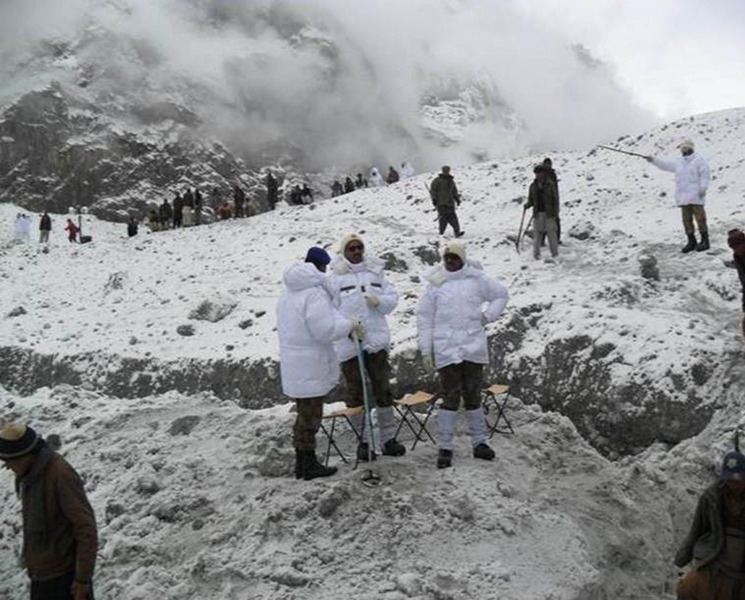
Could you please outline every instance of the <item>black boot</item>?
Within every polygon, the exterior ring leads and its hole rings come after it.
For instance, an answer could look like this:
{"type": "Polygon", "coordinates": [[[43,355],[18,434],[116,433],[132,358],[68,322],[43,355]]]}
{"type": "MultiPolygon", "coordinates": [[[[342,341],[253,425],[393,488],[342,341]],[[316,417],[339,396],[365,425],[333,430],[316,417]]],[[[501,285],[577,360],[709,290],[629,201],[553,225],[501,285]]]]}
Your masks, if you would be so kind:
{"type": "Polygon", "coordinates": [[[306,460],[307,452],[296,449],[295,454],[296,454],[295,469],[295,475],[296,479],[301,479],[304,475],[306,467],[306,460]]]}
{"type": "Polygon", "coordinates": [[[444,468],[448,468],[452,466],[452,458],[453,454],[452,450],[440,449],[438,454],[437,465],[438,469],[444,468]]]}
{"type": "Polygon", "coordinates": [[[682,249],[682,253],[688,253],[695,250],[697,247],[697,242],[694,234],[688,234],[688,241],[686,245],[682,249]]]}
{"type": "MultiPolygon", "coordinates": [[[[357,457],[358,461],[363,462],[368,462],[369,458],[369,444],[366,442],[361,442],[357,448],[357,457]]],[[[373,450],[370,454],[373,461],[376,460],[377,456],[373,450]]]]}
{"type": "Polygon", "coordinates": [[[481,443],[473,448],[473,454],[474,458],[492,461],[495,457],[495,453],[493,449],[485,443],[481,443]]]}
{"type": "Polygon", "coordinates": [[[383,446],[382,450],[382,454],[388,456],[393,456],[397,457],[405,455],[406,449],[404,445],[399,442],[395,439],[389,439],[383,446]]]}
{"type": "Polygon", "coordinates": [[[708,250],[710,247],[709,241],[708,232],[704,233],[701,233],[701,239],[700,243],[696,247],[696,251],[700,252],[708,250]]]}
{"type": "Polygon", "coordinates": [[[306,452],[305,463],[305,468],[303,474],[303,480],[310,480],[321,477],[327,477],[335,474],[337,471],[337,467],[328,467],[319,462],[314,451],[306,452]]]}

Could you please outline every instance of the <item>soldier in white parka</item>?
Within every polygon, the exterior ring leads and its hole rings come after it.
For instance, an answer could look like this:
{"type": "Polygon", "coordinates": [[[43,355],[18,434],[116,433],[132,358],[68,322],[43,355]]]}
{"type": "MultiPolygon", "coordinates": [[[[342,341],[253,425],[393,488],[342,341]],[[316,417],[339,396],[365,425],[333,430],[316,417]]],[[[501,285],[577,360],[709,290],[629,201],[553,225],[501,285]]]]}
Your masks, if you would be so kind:
{"type": "Polygon", "coordinates": [[[706,216],[705,205],[707,191],[710,181],[710,167],[705,158],[695,152],[694,142],[687,140],[678,146],[682,155],[673,160],[664,160],[649,156],[644,158],[662,170],[675,173],[675,197],[676,205],[681,207],[684,229],[688,239],[687,244],[682,248],[682,252],[687,253],[693,251],[704,251],[710,248],[706,216]],[[694,227],[694,217],[698,227],[701,240],[697,245],[694,227]]]}
{"type": "Polygon", "coordinates": [[[502,313],[508,301],[508,291],[498,280],[488,277],[477,262],[466,259],[466,250],[463,244],[453,241],[444,246],[443,263],[430,270],[425,277],[428,283],[417,309],[418,339],[425,369],[437,368],[443,393],[443,402],[438,415],[439,445],[437,468],[450,467],[452,463],[453,443],[457,413],[462,398],[465,409],[474,457],[491,461],[496,455],[486,442],[488,430],[481,402],[483,368],[489,361],[485,324],[497,319],[502,313]]]}
{"type": "Polygon", "coordinates": [[[331,258],[322,248],[314,247],[308,250],[305,261],[292,264],[283,275],[285,290],[277,305],[277,326],[280,350],[280,366],[282,389],[286,395],[296,400],[297,416],[293,431],[293,441],[296,452],[296,477],[308,480],[332,475],[338,470],[334,467],[326,467],[318,461],[315,452],[315,437],[321,423],[326,395],[338,384],[339,368],[334,349],[334,342],[354,334],[364,339],[364,330],[361,325],[341,315],[334,306],[332,290],[325,272],[331,258]]]}
{"type": "MultiPolygon", "coordinates": [[[[336,303],[341,313],[346,317],[361,323],[365,331],[365,338],[362,346],[364,364],[371,386],[376,408],[381,450],[384,455],[401,456],[405,453],[405,447],[395,439],[396,426],[393,410],[393,398],[390,384],[391,370],[389,358],[390,332],[386,318],[397,306],[399,295],[385,277],[383,262],[375,257],[365,255],[365,243],[359,235],[352,233],[342,239],[339,250],[331,265],[331,283],[336,303]]],[[[348,407],[358,407],[363,405],[363,386],[358,359],[358,349],[354,341],[342,337],[335,344],[336,352],[347,387],[348,395],[346,402],[348,407]]],[[[352,422],[358,432],[364,429],[362,440],[357,449],[358,460],[368,461],[367,427],[362,427],[362,414],[352,416],[352,422]]]]}

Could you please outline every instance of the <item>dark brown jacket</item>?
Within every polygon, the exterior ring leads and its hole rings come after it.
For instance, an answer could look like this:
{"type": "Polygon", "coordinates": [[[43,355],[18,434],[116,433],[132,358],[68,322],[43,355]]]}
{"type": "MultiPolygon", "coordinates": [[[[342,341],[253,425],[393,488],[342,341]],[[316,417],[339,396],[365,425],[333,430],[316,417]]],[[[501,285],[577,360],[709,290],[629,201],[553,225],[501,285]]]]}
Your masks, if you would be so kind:
{"type": "Polygon", "coordinates": [[[693,561],[695,569],[701,568],[711,563],[717,558],[724,548],[725,532],[721,483],[717,482],[706,489],[699,500],[690,530],[675,556],[674,563],[680,568],[693,561]]]}
{"type": "Polygon", "coordinates": [[[551,218],[557,217],[559,208],[558,195],[555,184],[550,179],[546,178],[541,189],[535,180],[532,184],[529,189],[528,203],[526,204],[526,208],[533,208],[533,215],[536,216],[539,211],[539,206],[542,204],[545,209],[546,217],[551,218]]]}
{"type": "Polygon", "coordinates": [[[453,176],[448,174],[440,173],[432,182],[430,186],[430,194],[433,204],[438,210],[445,209],[454,209],[456,204],[460,205],[460,197],[453,176]]]}
{"type": "Polygon", "coordinates": [[[23,559],[31,579],[46,580],[74,572],[76,581],[90,582],[94,572],[97,550],[97,531],[94,513],[85,493],[82,481],[74,468],[59,455],[45,446],[38,455],[30,471],[17,482],[22,504],[24,542],[23,559]]]}

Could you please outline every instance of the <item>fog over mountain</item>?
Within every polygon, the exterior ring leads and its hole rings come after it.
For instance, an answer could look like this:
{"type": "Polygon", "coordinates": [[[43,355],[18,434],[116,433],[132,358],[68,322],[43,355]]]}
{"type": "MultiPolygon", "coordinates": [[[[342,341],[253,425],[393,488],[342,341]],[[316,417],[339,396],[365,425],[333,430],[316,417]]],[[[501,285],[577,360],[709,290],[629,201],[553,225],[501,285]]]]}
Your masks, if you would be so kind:
{"type": "Polygon", "coordinates": [[[548,32],[504,4],[481,0],[410,0],[406,2],[327,0],[293,2],[262,0],[39,0],[0,4],[0,74],[3,79],[0,104],[6,108],[25,93],[57,81],[67,93],[82,96],[129,128],[158,125],[171,120],[198,131],[204,139],[217,139],[255,168],[285,158],[308,170],[371,164],[395,164],[408,157],[421,169],[436,167],[442,160],[457,164],[534,149],[574,148],[647,127],[654,122],[614,80],[612,68],[594,59],[588,50],[548,32]]]}

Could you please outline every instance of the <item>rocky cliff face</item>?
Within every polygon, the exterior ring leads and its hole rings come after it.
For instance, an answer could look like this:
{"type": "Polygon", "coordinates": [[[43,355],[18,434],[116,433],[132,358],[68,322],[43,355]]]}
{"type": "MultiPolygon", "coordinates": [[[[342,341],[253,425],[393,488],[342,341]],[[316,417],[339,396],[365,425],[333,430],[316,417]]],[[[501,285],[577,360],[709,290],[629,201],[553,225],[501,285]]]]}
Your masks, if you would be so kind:
{"type": "Polygon", "coordinates": [[[218,144],[206,144],[198,139],[193,127],[196,116],[181,107],[167,104],[160,107],[161,119],[151,128],[124,128],[94,104],[69,94],[57,83],[43,90],[28,93],[5,111],[0,127],[0,201],[14,202],[31,210],[64,213],[71,207],[88,207],[99,218],[124,221],[132,213],[142,217],[148,207],[190,187],[199,186],[204,194],[216,187],[226,196],[238,181],[248,189],[256,212],[268,209],[263,184],[258,173],[248,171],[244,163],[218,144]]]}

